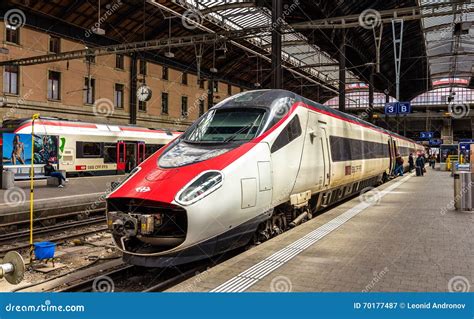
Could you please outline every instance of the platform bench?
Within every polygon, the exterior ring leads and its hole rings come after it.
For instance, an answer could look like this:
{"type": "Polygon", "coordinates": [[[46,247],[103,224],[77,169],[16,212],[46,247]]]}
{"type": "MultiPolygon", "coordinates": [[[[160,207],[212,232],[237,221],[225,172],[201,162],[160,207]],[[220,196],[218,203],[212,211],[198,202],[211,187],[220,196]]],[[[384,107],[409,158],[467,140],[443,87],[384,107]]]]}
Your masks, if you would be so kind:
{"type": "MultiPolygon", "coordinates": [[[[47,176],[47,186],[55,186],[55,187],[59,186],[59,182],[58,178],[49,176],[47,176]]],[[[64,170],[60,170],[56,172],[60,172],[65,178],[66,176],[66,171],[64,170]]]]}

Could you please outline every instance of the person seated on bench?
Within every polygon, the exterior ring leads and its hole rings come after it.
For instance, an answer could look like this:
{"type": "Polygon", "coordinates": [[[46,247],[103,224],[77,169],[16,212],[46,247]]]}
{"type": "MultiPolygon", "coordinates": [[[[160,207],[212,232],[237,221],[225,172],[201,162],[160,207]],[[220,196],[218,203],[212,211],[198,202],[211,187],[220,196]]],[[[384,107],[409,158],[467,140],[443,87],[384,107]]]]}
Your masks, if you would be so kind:
{"type": "Polygon", "coordinates": [[[54,167],[53,166],[51,161],[47,161],[49,162],[44,166],[44,175],[57,178],[59,183],[58,187],[61,188],[63,188],[62,181],[68,182],[66,181],[68,181],[60,172],[56,172],[54,167]]]}

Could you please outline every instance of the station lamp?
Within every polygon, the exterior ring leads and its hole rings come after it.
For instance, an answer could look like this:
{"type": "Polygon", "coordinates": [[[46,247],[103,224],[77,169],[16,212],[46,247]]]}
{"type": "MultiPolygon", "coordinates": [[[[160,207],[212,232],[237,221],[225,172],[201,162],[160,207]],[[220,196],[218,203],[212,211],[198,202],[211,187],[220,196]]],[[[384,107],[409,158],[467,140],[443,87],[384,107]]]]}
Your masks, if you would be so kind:
{"type": "Polygon", "coordinates": [[[168,51],[164,53],[164,56],[168,58],[174,58],[175,56],[173,52],[169,51],[168,51]]]}

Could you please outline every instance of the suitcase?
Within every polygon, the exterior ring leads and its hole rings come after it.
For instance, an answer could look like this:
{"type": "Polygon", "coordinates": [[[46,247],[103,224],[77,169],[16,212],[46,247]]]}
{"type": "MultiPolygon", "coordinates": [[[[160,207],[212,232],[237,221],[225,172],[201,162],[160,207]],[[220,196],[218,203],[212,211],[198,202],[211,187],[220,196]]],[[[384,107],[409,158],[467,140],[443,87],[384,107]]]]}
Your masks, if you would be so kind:
{"type": "Polygon", "coordinates": [[[422,176],[422,169],[424,168],[417,166],[416,169],[416,176],[422,176]]]}

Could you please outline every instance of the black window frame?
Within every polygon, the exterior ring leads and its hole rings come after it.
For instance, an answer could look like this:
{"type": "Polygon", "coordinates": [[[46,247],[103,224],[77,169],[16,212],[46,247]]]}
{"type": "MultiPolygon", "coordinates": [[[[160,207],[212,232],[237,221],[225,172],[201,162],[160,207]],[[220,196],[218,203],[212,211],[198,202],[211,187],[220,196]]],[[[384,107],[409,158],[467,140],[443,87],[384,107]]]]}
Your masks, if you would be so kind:
{"type": "Polygon", "coordinates": [[[332,135],[329,138],[330,149],[331,153],[331,158],[333,162],[354,161],[372,159],[389,158],[389,153],[386,144],[384,143],[362,140],[338,136],[332,135]]]}
{"type": "Polygon", "coordinates": [[[201,79],[198,79],[198,84],[200,89],[205,89],[205,80],[201,79]]]}
{"type": "Polygon", "coordinates": [[[20,75],[20,67],[16,65],[5,65],[3,69],[3,93],[14,95],[19,95],[20,75]],[[16,81],[15,81],[13,82],[11,78],[11,74],[16,74],[16,81]],[[5,82],[8,77],[8,90],[6,90],[5,82]],[[12,83],[13,83],[15,82],[15,90],[12,90],[12,83]],[[8,73],[9,75],[6,74],[8,73]]]}
{"type": "Polygon", "coordinates": [[[5,40],[7,43],[11,43],[19,45],[20,43],[20,28],[15,28],[7,26],[6,27],[5,40]]]}
{"type": "Polygon", "coordinates": [[[232,94],[232,85],[230,84],[226,84],[228,85],[227,90],[227,95],[231,96],[232,94]]]}
{"type": "Polygon", "coordinates": [[[139,62],[139,74],[142,75],[147,75],[147,61],[143,59],[140,59],[139,62]]]}
{"type": "Polygon", "coordinates": [[[114,86],[114,107],[119,109],[123,109],[124,107],[124,100],[125,88],[124,84],[119,83],[115,83],[114,86]],[[118,99],[118,93],[120,93],[121,97],[120,101],[120,105],[119,106],[118,99]]]}
{"type": "Polygon", "coordinates": [[[298,114],[297,116],[296,114],[288,123],[283,130],[282,130],[273,143],[271,149],[271,153],[274,153],[283,148],[295,140],[302,135],[302,129],[298,114]]]}
{"type": "Polygon", "coordinates": [[[102,150],[104,162],[104,164],[112,164],[117,163],[117,143],[103,143],[102,148],[104,150],[102,150]],[[113,149],[112,153],[111,151],[112,156],[109,156],[110,152],[109,154],[106,150],[109,148],[113,149]]]}
{"type": "Polygon", "coordinates": [[[186,85],[188,85],[188,73],[184,72],[182,74],[181,80],[181,84],[186,85]]]}
{"type": "Polygon", "coordinates": [[[48,73],[47,95],[48,100],[57,101],[61,100],[61,72],[52,70],[49,70],[48,73]],[[57,94],[54,94],[54,82],[57,81],[57,94]],[[53,78],[53,75],[57,75],[57,79],[53,78]]]}
{"type": "Polygon", "coordinates": [[[182,96],[181,99],[181,116],[185,118],[187,118],[189,114],[188,113],[188,97],[186,96],[182,96]]]}
{"type": "Polygon", "coordinates": [[[142,112],[146,112],[147,110],[147,102],[143,101],[138,101],[137,107],[138,105],[138,111],[142,112]]]}
{"type": "Polygon", "coordinates": [[[93,105],[95,102],[95,90],[96,82],[94,78],[91,78],[89,83],[89,78],[87,77],[85,77],[84,86],[84,92],[83,99],[83,103],[87,105],[93,105]],[[89,96],[88,91],[92,90],[91,97],[91,101],[89,101],[89,96]]]}
{"type": "Polygon", "coordinates": [[[115,64],[115,68],[120,70],[124,70],[125,68],[125,56],[122,54],[116,54],[115,64]]]}
{"type": "Polygon", "coordinates": [[[165,80],[169,80],[169,67],[165,66],[163,66],[162,69],[162,79],[165,80]]]}
{"type": "Polygon", "coordinates": [[[167,92],[162,92],[161,95],[161,114],[168,115],[169,109],[169,93],[167,92]]]}
{"type": "Polygon", "coordinates": [[[202,116],[205,112],[205,100],[203,99],[199,99],[199,116],[202,116]]]}
{"type": "Polygon", "coordinates": [[[50,36],[49,41],[49,52],[52,53],[58,54],[61,53],[61,38],[56,36],[50,36]]]}
{"type": "Polygon", "coordinates": [[[103,158],[103,143],[101,142],[81,141],[76,141],[76,158],[103,158]],[[99,152],[100,153],[91,155],[89,154],[86,155],[84,151],[84,146],[87,144],[96,144],[98,147],[99,152]]]}

